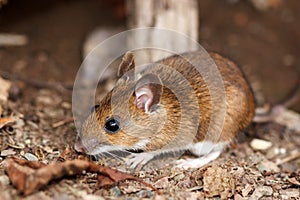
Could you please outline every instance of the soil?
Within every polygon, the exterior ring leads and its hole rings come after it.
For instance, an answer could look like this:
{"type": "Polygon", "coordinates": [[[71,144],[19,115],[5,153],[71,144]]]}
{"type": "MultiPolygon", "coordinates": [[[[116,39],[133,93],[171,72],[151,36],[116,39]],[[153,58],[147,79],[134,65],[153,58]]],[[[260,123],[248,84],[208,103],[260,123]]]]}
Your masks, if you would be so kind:
{"type": "MultiPolygon", "coordinates": [[[[72,117],[71,104],[72,90],[70,89],[82,60],[82,49],[86,35],[98,27],[125,27],[125,21],[120,2],[106,3],[96,0],[81,1],[77,0],[43,1],[34,0],[20,1],[11,1],[0,9],[0,33],[14,33],[27,35],[29,43],[23,46],[5,47],[0,45],[0,75],[12,82],[9,100],[3,107],[2,117],[6,117],[13,113],[23,113],[20,122],[0,129],[0,163],[9,156],[1,153],[10,149],[16,157],[24,157],[26,152],[32,154],[45,163],[62,159],[62,154],[74,144],[76,133],[73,122],[69,120],[57,127],[55,123],[72,117]],[[42,156],[37,156],[37,149],[41,149],[42,156]]],[[[28,197],[20,195],[9,182],[2,166],[0,164],[0,199],[35,199],[39,198],[58,199],[85,199],[105,197],[110,199],[129,198],[145,198],[162,199],[166,198],[185,199],[205,198],[258,199],[299,199],[300,194],[300,160],[299,156],[300,138],[300,130],[290,127],[289,118],[285,123],[273,122],[261,124],[254,124],[231,145],[219,159],[200,169],[180,170],[166,167],[138,172],[135,175],[152,184],[160,190],[162,194],[158,194],[150,189],[134,181],[126,181],[107,188],[97,188],[97,180],[93,174],[88,174],[54,181],[42,190],[28,197]],[[250,143],[255,137],[272,143],[272,147],[262,150],[255,149],[250,143]]],[[[254,90],[260,95],[260,104],[265,103],[277,104],[287,97],[299,82],[300,74],[300,26],[300,2],[296,0],[283,1],[282,5],[275,9],[264,11],[258,11],[247,1],[200,0],[200,42],[207,50],[221,53],[238,63],[244,70],[246,75],[255,86],[254,90]]],[[[300,124],[297,113],[292,113],[296,126],[300,124]]],[[[290,108],[300,112],[300,102],[290,108]]]]}

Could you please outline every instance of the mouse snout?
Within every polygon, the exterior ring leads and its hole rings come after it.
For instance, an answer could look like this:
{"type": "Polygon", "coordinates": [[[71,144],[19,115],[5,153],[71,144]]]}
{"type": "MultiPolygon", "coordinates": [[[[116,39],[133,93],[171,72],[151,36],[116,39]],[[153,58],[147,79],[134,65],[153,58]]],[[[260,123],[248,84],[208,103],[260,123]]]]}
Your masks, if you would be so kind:
{"type": "Polygon", "coordinates": [[[78,138],[79,139],[75,142],[74,147],[74,149],[78,152],[84,153],[88,153],[87,154],[95,148],[96,148],[96,147],[99,143],[98,139],[91,137],[93,138],[80,138],[82,139],[78,138]]]}

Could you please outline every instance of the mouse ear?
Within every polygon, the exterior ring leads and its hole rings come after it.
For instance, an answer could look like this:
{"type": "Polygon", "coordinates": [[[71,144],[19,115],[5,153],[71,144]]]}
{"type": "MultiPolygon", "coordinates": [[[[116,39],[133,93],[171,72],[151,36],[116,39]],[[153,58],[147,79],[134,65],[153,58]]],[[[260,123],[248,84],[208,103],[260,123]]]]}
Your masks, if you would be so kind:
{"type": "Polygon", "coordinates": [[[124,74],[135,67],[134,56],[132,52],[128,51],[123,57],[121,63],[120,63],[117,76],[118,76],[118,78],[122,77],[124,74]]]}
{"type": "Polygon", "coordinates": [[[159,103],[162,93],[162,83],[159,77],[153,74],[149,74],[142,76],[138,81],[135,87],[135,92],[136,98],[135,103],[138,109],[143,109],[147,114],[150,110],[151,106],[159,103]]]}

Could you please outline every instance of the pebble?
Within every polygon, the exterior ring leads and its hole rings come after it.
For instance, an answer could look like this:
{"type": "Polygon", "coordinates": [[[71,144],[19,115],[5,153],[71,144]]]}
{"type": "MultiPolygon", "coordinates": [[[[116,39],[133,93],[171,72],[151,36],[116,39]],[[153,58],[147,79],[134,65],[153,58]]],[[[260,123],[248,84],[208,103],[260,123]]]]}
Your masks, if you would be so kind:
{"type": "Polygon", "coordinates": [[[1,151],[1,156],[7,156],[14,155],[17,153],[12,149],[9,149],[1,151]]]}
{"type": "Polygon", "coordinates": [[[34,155],[30,153],[25,153],[24,157],[28,160],[31,161],[38,161],[38,158],[34,155]]]}
{"type": "Polygon", "coordinates": [[[24,140],[25,144],[30,145],[31,143],[31,139],[25,139],[25,142],[24,140]]]}
{"type": "Polygon", "coordinates": [[[254,139],[250,142],[250,146],[255,150],[266,150],[272,146],[272,143],[268,141],[260,139],[254,138],[256,139],[254,139]]]}

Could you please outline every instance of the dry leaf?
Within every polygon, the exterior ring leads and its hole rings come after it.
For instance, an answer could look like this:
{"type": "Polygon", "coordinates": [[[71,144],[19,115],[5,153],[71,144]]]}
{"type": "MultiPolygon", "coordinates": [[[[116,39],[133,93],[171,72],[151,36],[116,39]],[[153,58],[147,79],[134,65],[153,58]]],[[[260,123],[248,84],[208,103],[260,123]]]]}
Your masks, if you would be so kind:
{"type": "Polygon", "coordinates": [[[139,182],[157,191],[154,187],[135,177],[129,174],[124,173],[110,168],[98,165],[93,162],[82,160],[69,160],[65,162],[61,163],[52,163],[48,165],[42,163],[37,161],[33,161],[35,162],[14,158],[10,158],[5,161],[5,170],[9,177],[12,183],[17,189],[21,193],[25,195],[29,195],[43,187],[45,187],[49,182],[53,180],[62,178],[66,176],[79,175],[85,171],[99,174],[101,175],[97,178],[101,180],[99,184],[101,186],[114,184],[126,180],[134,180],[139,182]]]}
{"type": "Polygon", "coordinates": [[[11,115],[12,116],[0,118],[0,129],[7,125],[8,125],[15,123],[18,119],[19,121],[19,116],[15,116],[11,115]]]}
{"type": "Polygon", "coordinates": [[[293,184],[299,186],[300,186],[300,182],[295,179],[297,178],[294,177],[292,178],[288,178],[288,181],[293,184]]]}

